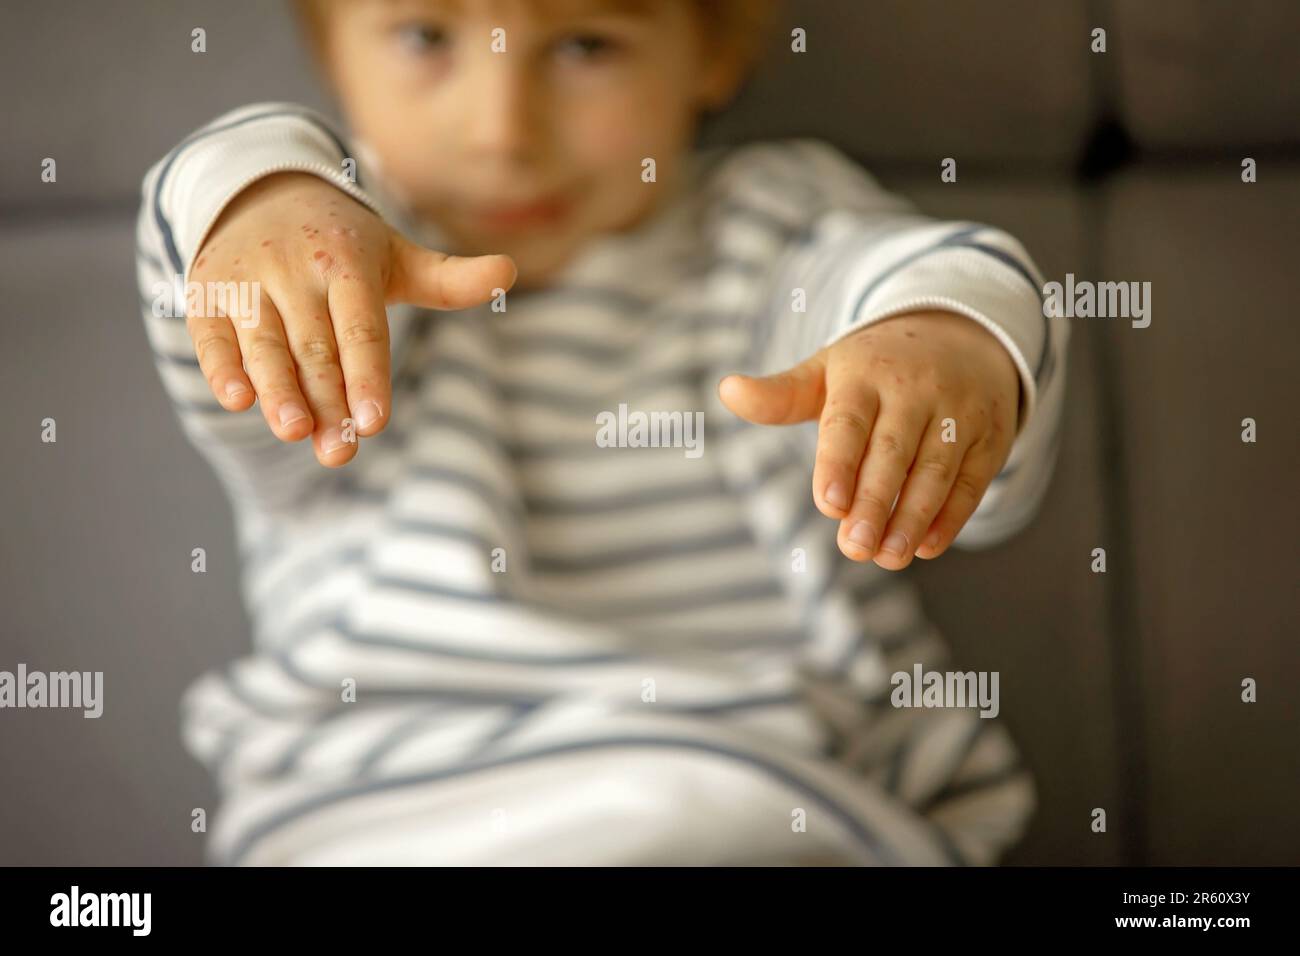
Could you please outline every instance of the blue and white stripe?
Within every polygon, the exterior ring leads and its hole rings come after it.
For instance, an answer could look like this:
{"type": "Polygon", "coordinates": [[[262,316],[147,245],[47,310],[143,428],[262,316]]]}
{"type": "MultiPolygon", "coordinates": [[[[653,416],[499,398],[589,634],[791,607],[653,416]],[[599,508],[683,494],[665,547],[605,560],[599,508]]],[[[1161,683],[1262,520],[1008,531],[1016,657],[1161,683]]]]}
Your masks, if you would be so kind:
{"type": "Polygon", "coordinates": [[[394,420],[345,470],[321,470],[306,446],[277,443],[255,410],[234,416],[219,409],[200,373],[182,320],[151,315],[152,286],[184,271],[221,207],[244,185],[272,168],[314,170],[424,240],[432,227],[409,223],[364,169],[366,192],[333,173],[348,148],[315,114],[274,103],[231,113],[185,140],[146,176],[138,231],[141,301],[161,380],[189,437],[228,490],[238,524],[253,642],[249,655],[195,682],[182,704],[185,741],[218,777],[224,800],[209,847],[214,861],[237,864],[359,862],[770,862],[831,859],[868,864],[990,862],[1017,834],[1033,804],[1033,788],[1004,729],[969,712],[898,712],[887,706],[891,671],[943,664],[945,651],[906,579],[844,560],[810,498],[812,428],[762,429],[739,423],[718,404],[714,385],[724,373],[790,366],[821,346],[924,295],[995,328],[1023,371],[1030,412],[1007,467],[958,545],[981,546],[1012,535],[1033,513],[1051,470],[1061,405],[1065,327],[1041,316],[1036,270],[1013,239],[990,227],[925,221],[825,144],[797,140],[702,153],[695,182],[635,237],[594,244],[551,290],[510,296],[506,316],[485,308],[436,317],[393,308],[394,420]],[[688,460],[679,449],[598,449],[594,415],[617,407],[705,413],[704,456],[688,460]],[[808,289],[808,313],[789,311],[792,287],[808,289]],[[506,551],[507,572],[493,573],[493,549],[506,551]]]}

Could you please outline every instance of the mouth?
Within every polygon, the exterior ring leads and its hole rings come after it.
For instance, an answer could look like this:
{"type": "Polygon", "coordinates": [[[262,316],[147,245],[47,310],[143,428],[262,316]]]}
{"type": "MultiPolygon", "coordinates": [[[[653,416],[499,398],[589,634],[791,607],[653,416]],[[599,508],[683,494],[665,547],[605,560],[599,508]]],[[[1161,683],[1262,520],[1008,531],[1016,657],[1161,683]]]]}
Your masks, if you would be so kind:
{"type": "Polygon", "coordinates": [[[567,217],[574,204],[568,193],[556,192],[536,198],[518,202],[467,203],[464,207],[464,214],[467,220],[480,229],[495,232],[512,232],[554,226],[567,217]]]}

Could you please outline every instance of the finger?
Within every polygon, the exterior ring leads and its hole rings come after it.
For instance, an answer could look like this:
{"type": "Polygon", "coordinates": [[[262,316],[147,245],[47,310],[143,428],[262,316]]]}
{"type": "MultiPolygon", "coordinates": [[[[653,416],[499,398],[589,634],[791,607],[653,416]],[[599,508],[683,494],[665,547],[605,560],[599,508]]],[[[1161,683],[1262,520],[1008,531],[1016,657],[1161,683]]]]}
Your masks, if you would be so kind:
{"type": "Polygon", "coordinates": [[[873,557],[882,541],[882,532],[917,451],[929,415],[916,406],[895,401],[894,406],[884,404],[873,425],[865,457],[859,471],[850,513],[841,523],[837,538],[842,552],[850,559],[864,561],[873,557]]]}
{"type": "Polygon", "coordinates": [[[949,547],[974,513],[1001,466],[993,454],[989,442],[980,442],[971,447],[964,457],[947,499],[931,523],[921,545],[916,552],[917,558],[930,559],[940,556],[949,547]]]}
{"type": "Polygon", "coordinates": [[[226,410],[241,411],[251,406],[256,397],[251,381],[242,366],[242,358],[234,329],[229,319],[223,315],[196,315],[187,315],[187,330],[192,340],[200,367],[215,397],[226,410]]]}
{"type": "Polygon", "coordinates": [[[336,278],[329,286],[327,300],[344,379],[347,404],[358,434],[367,437],[377,434],[385,427],[391,407],[391,357],[388,325],[381,288],[376,281],[355,276],[350,278],[336,278]]]}
{"type": "Polygon", "coordinates": [[[825,354],[823,350],[790,369],[776,374],[760,377],[732,374],[722,379],[718,387],[719,398],[726,407],[739,417],[755,424],[792,424],[815,418],[820,412],[825,396],[825,354]]]}
{"type": "Polygon", "coordinates": [[[392,269],[387,283],[386,298],[387,302],[401,302],[432,309],[447,310],[468,308],[491,300],[498,290],[509,290],[518,275],[515,265],[507,255],[490,255],[471,257],[451,256],[415,245],[393,231],[390,237],[392,269]]]}
{"type": "Polygon", "coordinates": [[[861,372],[831,353],[826,375],[827,396],[821,410],[812,482],[814,501],[821,512],[829,518],[842,519],[849,513],[863,457],[880,404],[878,392],[862,377],[861,372]]]}
{"type": "Polygon", "coordinates": [[[226,320],[232,324],[249,378],[256,391],[263,416],[268,426],[277,437],[285,441],[298,441],[312,433],[314,423],[309,412],[309,404],[300,389],[293,361],[288,349],[281,318],[270,299],[263,292],[259,300],[257,314],[252,321],[240,316],[226,320]]]}
{"type": "Polygon", "coordinates": [[[898,570],[909,565],[915,549],[948,498],[966,451],[966,445],[943,441],[944,426],[940,419],[931,421],[902,489],[892,515],[886,527],[882,547],[874,559],[889,570],[898,570]]]}
{"type": "Polygon", "coordinates": [[[328,467],[337,467],[350,461],[357,452],[356,429],[347,401],[343,372],[339,363],[339,354],[327,303],[322,295],[288,290],[277,295],[289,350],[297,369],[297,377],[308,402],[315,424],[312,439],[317,461],[328,467]]]}

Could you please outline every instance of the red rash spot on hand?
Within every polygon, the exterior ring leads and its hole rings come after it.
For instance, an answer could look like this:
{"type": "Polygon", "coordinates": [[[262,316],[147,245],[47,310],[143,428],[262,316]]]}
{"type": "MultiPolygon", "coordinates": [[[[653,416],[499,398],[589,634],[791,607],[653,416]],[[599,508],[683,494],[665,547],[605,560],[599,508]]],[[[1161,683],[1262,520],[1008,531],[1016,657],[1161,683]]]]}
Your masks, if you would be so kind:
{"type": "Polygon", "coordinates": [[[233,265],[238,265],[241,261],[240,257],[236,257],[233,261],[233,265]]]}
{"type": "Polygon", "coordinates": [[[318,260],[324,259],[328,257],[327,253],[322,250],[315,251],[314,258],[318,260]]]}
{"type": "Polygon", "coordinates": [[[205,262],[205,257],[200,257],[197,263],[196,262],[196,267],[202,267],[205,262]]]}
{"type": "Polygon", "coordinates": [[[906,331],[905,336],[909,338],[915,338],[916,334],[911,331],[906,331]]]}
{"type": "Polygon", "coordinates": [[[271,239],[267,239],[261,242],[261,247],[267,247],[271,245],[271,239]]]}

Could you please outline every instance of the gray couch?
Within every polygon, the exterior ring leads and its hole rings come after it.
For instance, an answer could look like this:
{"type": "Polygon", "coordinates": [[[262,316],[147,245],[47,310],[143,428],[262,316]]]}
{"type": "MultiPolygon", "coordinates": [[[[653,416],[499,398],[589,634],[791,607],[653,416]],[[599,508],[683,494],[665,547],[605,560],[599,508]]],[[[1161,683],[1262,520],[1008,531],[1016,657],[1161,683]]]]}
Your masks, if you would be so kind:
{"type": "MultiPolygon", "coordinates": [[[[914,570],[963,667],[1001,671],[1002,713],[1038,774],[1041,808],[1011,863],[1292,864],[1300,860],[1300,830],[1291,819],[1300,789],[1300,658],[1295,631],[1297,505],[1294,369],[1299,341],[1291,291],[1300,241],[1300,91],[1293,49],[1300,9],[1288,0],[986,0],[810,0],[792,5],[787,22],[808,29],[809,53],[794,55],[783,42],[732,112],[709,124],[709,141],[810,134],[833,140],[930,213],[1003,225],[1024,241],[1047,276],[1152,282],[1153,319],[1145,330],[1119,320],[1075,319],[1067,428],[1055,481],[1040,519],[1016,540],[984,553],[954,553],[914,570]],[[1241,158],[1257,159],[1258,183],[1241,182],[1241,158]],[[958,182],[940,183],[940,161],[957,159],[958,182]],[[1089,52],[1094,27],[1107,30],[1107,53],[1089,52]],[[1258,703],[1240,701],[1242,679],[1258,681],[1258,703]],[[1244,417],[1258,421],[1257,443],[1239,440],[1244,417]],[[1089,570],[1095,547],[1107,549],[1107,573],[1089,570]],[[1090,829],[1096,807],[1107,809],[1106,833],[1090,829]]],[[[240,103],[277,99],[325,106],[280,3],[9,0],[0,47],[0,85],[7,91],[0,128],[0,362],[4,442],[0,668],[104,670],[110,693],[100,721],[65,711],[1,711],[0,864],[198,863],[202,837],[191,832],[191,809],[214,805],[213,785],[179,746],[176,711],[180,691],[201,670],[237,656],[248,642],[226,501],[165,406],[136,311],[131,234],[140,179],[147,166],[196,125],[240,103]],[[191,548],[207,548],[208,574],[190,573],[191,548]],[[58,420],[57,444],[39,442],[40,421],[58,420]],[[190,30],[205,27],[208,53],[190,52],[190,30]],[[57,159],[57,183],[40,182],[43,158],[57,159]]]]}

